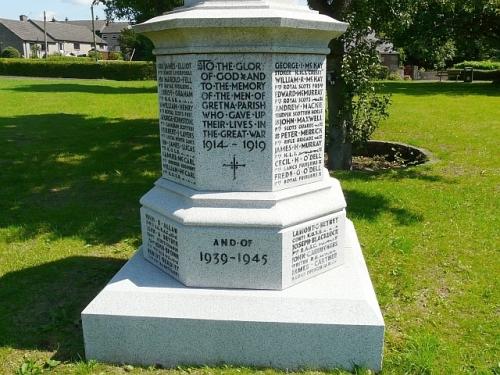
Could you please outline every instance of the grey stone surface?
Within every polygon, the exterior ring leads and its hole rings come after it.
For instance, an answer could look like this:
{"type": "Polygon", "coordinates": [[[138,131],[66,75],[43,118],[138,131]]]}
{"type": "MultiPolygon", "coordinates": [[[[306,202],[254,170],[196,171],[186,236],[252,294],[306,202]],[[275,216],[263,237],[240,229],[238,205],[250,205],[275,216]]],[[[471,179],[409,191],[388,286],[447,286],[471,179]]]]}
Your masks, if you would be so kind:
{"type": "Polygon", "coordinates": [[[321,180],[324,161],[324,135],[325,57],[320,55],[278,54],[274,53],[244,54],[228,54],[167,55],[158,57],[158,74],[160,113],[160,129],[162,153],[162,169],[164,178],[201,190],[226,191],[265,191],[278,190],[321,180]]]}
{"type": "Polygon", "coordinates": [[[316,53],[326,55],[329,51],[327,47],[329,41],[343,33],[348,25],[310,10],[302,1],[283,1],[255,0],[249,1],[235,0],[233,1],[215,1],[189,2],[192,6],[182,7],[134,27],[136,31],[143,33],[153,41],[158,55],[169,54],[231,52],[229,53],[248,52],[316,53]]]}
{"type": "Polygon", "coordinates": [[[158,59],[158,79],[163,176],[141,200],[142,248],[124,267],[82,313],[86,358],[110,362],[169,366],[227,364],[277,367],[286,369],[339,367],[352,370],[356,365],[380,370],[383,344],[384,324],[352,224],[345,217],[345,202],[339,183],[323,169],[325,72],[329,41],[344,32],[347,25],[309,10],[305,0],[205,0],[187,0],[186,5],[135,27],[154,42],[158,59]]]}
{"type": "Polygon", "coordinates": [[[343,261],[343,243],[345,235],[345,203],[339,182],[325,174],[321,181],[276,192],[200,192],[163,179],[158,180],[156,186],[141,199],[142,206],[141,215],[144,256],[159,268],[188,286],[207,287],[269,289],[283,289],[340,265],[343,261]]]}
{"type": "Polygon", "coordinates": [[[88,359],[110,362],[148,365],[157,364],[169,367],[185,364],[198,365],[214,365],[223,363],[239,365],[276,367],[290,369],[339,367],[351,370],[355,365],[380,370],[383,345],[384,324],[352,224],[347,222],[346,262],[343,266],[282,291],[227,289],[187,288],[145,261],[141,254],[136,254],[119,272],[82,313],[86,355],[88,359]]]}

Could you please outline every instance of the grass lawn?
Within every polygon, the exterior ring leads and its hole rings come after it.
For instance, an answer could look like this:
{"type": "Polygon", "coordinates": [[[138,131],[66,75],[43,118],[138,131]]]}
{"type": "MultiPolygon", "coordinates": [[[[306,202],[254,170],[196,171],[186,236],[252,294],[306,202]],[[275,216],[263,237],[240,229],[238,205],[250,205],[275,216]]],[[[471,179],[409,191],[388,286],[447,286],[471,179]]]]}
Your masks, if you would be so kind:
{"type": "MultiPolygon", "coordinates": [[[[139,198],[152,186],[160,171],[157,102],[154,82],[129,82],[0,78],[0,374],[45,367],[47,372],[58,374],[143,373],[178,375],[186,373],[248,374],[257,371],[245,368],[184,368],[173,370],[160,370],[112,366],[84,361],[80,312],[140,245],[139,198]]],[[[499,216],[500,160],[498,143],[500,138],[500,87],[484,83],[390,83],[385,84],[385,90],[393,94],[390,118],[383,123],[375,138],[405,142],[430,150],[439,161],[431,164],[398,171],[335,173],[342,183],[348,203],[348,216],[354,221],[387,325],[383,374],[500,374],[499,216]]],[[[272,370],[263,370],[258,373],[277,374],[272,370]]]]}

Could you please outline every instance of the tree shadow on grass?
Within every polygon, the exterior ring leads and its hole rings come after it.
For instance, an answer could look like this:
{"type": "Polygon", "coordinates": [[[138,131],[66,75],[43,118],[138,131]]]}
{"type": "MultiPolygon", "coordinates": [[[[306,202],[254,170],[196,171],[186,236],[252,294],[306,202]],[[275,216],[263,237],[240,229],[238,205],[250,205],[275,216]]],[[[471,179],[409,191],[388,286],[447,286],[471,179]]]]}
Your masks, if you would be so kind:
{"type": "MultiPolygon", "coordinates": [[[[379,193],[368,193],[353,189],[343,189],[346,198],[348,215],[352,218],[357,218],[372,221],[385,212],[391,214],[399,225],[412,225],[425,220],[423,215],[404,208],[395,207],[388,197],[379,193]]],[[[420,166],[404,169],[390,169],[371,172],[361,171],[335,171],[332,175],[342,181],[360,181],[365,182],[385,180],[392,180],[396,182],[415,179],[429,184],[436,183],[457,183],[452,179],[446,178],[442,176],[432,175],[420,166]]]]}
{"type": "Polygon", "coordinates": [[[125,261],[119,259],[75,256],[10,273],[0,278],[0,347],[10,347],[27,350],[38,350],[57,351],[53,359],[62,360],[73,360],[84,357],[83,339],[80,313],[121,267],[125,261]]]}
{"type": "Polygon", "coordinates": [[[470,95],[493,96],[500,96],[500,85],[489,82],[472,83],[454,82],[395,82],[384,82],[378,83],[380,93],[391,94],[400,94],[414,96],[442,95],[459,96],[470,95]]]}
{"type": "Polygon", "coordinates": [[[58,83],[42,84],[29,84],[12,88],[9,90],[24,92],[35,92],[52,93],[50,92],[59,93],[63,92],[72,93],[77,93],[110,94],[136,94],[157,93],[157,85],[149,87],[126,87],[124,86],[116,87],[105,85],[85,84],[85,82],[76,84],[68,83],[58,83]]]}
{"type": "Polygon", "coordinates": [[[433,174],[432,175],[425,165],[414,166],[414,167],[395,169],[387,169],[375,171],[362,171],[358,170],[348,171],[334,171],[331,175],[344,181],[364,181],[366,182],[376,180],[392,180],[396,181],[409,180],[418,180],[431,183],[438,182],[450,184],[458,183],[455,179],[433,174]]]}
{"type": "Polygon", "coordinates": [[[7,228],[7,241],[22,241],[44,233],[56,238],[70,236],[78,237],[91,244],[113,244],[125,238],[138,238],[140,232],[139,211],[139,198],[153,186],[153,182],[160,174],[160,160],[157,119],[129,120],[125,119],[91,118],[80,115],[60,114],[44,114],[13,117],[0,117],[0,196],[0,228],[7,228]]]}
{"type": "Polygon", "coordinates": [[[424,217],[422,214],[413,212],[405,208],[393,207],[390,200],[382,194],[370,194],[348,189],[344,189],[344,192],[347,203],[347,213],[350,218],[357,219],[362,219],[372,221],[385,212],[390,213],[399,225],[406,226],[412,225],[423,221],[424,217]]]}

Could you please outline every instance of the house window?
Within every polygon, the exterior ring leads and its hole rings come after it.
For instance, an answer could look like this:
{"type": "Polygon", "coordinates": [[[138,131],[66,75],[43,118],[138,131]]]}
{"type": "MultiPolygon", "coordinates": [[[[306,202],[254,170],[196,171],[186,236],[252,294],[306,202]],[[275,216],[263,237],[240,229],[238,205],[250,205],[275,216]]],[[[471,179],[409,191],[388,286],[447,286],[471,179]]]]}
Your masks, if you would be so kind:
{"type": "Polygon", "coordinates": [[[102,35],[103,40],[104,39],[107,39],[107,35],[102,35]]]}
{"type": "Polygon", "coordinates": [[[58,43],[59,49],[61,51],[65,50],[64,49],[64,43],[58,43]]]}
{"type": "Polygon", "coordinates": [[[73,43],[73,46],[75,50],[80,50],[80,43],[73,43]]]}

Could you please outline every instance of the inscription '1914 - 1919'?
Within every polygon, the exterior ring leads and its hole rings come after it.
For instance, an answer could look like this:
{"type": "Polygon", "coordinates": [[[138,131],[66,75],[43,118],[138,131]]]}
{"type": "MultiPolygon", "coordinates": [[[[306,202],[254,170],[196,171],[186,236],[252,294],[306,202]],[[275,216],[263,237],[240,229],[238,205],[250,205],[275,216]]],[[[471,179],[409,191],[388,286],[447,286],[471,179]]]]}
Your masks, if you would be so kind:
{"type": "Polygon", "coordinates": [[[201,98],[203,137],[203,150],[210,151],[220,149],[242,148],[246,152],[262,151],[266,149],[266,94],[265,90],[266,82],[266,74],[263,70],[263,62],[246,62],[218,61],[210,59],[199,59],[197,63],[197,70],[200,75],[201,83],[201,98]]]}

